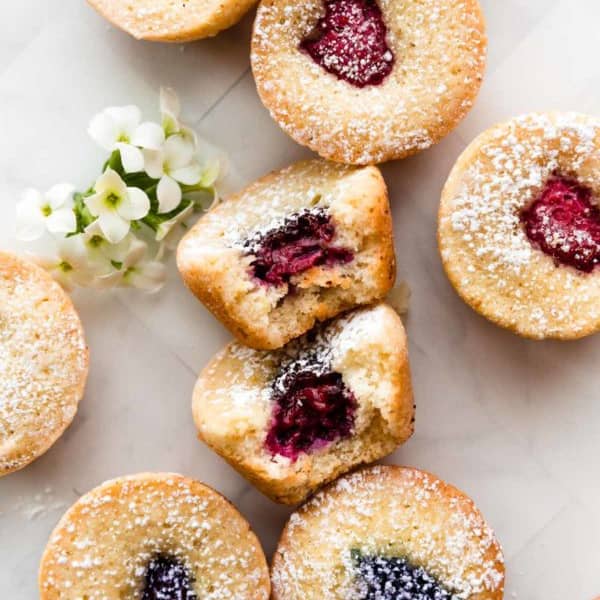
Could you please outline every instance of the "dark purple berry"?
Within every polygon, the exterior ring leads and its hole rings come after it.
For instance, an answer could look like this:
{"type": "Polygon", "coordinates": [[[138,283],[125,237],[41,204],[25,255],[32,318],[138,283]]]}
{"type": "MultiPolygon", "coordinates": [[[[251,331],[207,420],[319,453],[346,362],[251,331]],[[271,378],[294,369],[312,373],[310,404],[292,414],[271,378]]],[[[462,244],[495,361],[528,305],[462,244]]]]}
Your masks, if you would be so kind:
{"type": "Polygon", "coordinates": [[[452,594],[424,569],[413,565],[403,558],[364,555],[356,550],[352,554],[357,574],[358,600],[452,600],[452,594]]]}
{"type": "Polygon", "coordinates": [[[546,254],[554,258],[558,264],[573,267],[581,271],[589,273],[600,263],[600,209],[593,199],[593,194],[591,189],[580,184],[576,180],[556,175],[547,182],[540,196],[522,212],[521,219],[529,240],[546,254]]]}
{"type": "Polygon", "coordinates": [[[350,436],[353,430],[357,402],[351,391],[347,389],[339,373],[331,372],[320,374],[309,371],[302,371],[285,377],[274,393],[274,410],[269,430],[266,439],[266,447],[273,454],[281,455],[296,461],[300,453],[307,452],[322,447],[328,443],[350,436]]]}
{"type": "Polygon", "coordinates": [[[173,556],[159,555],[150,561],[146,571],[144,588],[142,595],[142,600],[197,600],[197,596],[193,590],[193,583],[189,573],[183,563],[173,556]]]}
{"type": "Polygon", "coordinates": [[[247,252],[255,257],[251,265],[253,276],[270,285],[281,285],[289,282],[292,276],[303,272],[315,266],[342,264],[350,262],[353,258],[353,254],[350,250],[330,245],[336,231],[330,216],[323,211],[307,212],[290,216],[282,226],[246,243],[247,252]]]}
{"type": "Polygon", "coordinates": [[[301,42],[300,48],[310,55],[312,59],[324,69],[338,78],[360,88],[371,85],[380,85],[391,71],[394,63],[394,56],[386,40],[387,30],[380,9],[375,0],[325,0],[325,14],[317,23],[312,33],[301,42]]]}

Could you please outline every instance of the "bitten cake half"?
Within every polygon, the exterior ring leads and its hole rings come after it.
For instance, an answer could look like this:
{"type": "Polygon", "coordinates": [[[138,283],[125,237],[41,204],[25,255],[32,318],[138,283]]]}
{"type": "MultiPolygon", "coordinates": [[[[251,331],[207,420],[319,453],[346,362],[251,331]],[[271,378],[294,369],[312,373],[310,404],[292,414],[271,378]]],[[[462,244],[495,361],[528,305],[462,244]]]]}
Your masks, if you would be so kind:
{"type": "Polygon", "coordinates": [[[405,332],[400,318],[388,305],[381,305],[357,310],[315,329],[277,351],[256,351],[233,342],[216,356],[202,372],[194,389],[193,414],[201,438],[264,493],[276,501],[288,504],[300,502],[321,485],[356,466],[374,461],[390,453],[411,436],[414,424],[414,409],[405,332]]]}
{"type": "Polygon", "coordinates": [[[204,215],[180,243],[177,257],[179,270],[187,286],[232,332],[244,344],[259,349],[274,349],[305,333],[318,322],[332,318],[346,310],[382,299],[391,288],[395,278],[395,263],[390,212],[386,186],[379,170],[375,167],[353,168],[317,160],[298,163],[260,179],[204,215]]]}

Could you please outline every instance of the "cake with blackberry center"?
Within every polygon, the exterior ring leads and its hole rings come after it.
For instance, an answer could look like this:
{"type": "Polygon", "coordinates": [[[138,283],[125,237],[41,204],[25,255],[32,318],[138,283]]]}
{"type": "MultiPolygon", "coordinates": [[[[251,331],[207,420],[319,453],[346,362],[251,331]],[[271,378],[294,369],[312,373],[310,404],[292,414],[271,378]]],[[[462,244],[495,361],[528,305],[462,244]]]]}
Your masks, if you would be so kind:
{"type": "Polygon", "coordinates": [[[392,466],[374,466],[346,475],[317,493],[292,514],[282,534],[272,565],[273,600],[451,600],[502,600],[504,587],[504,564],[502,550],[494,534],[471,499],[457,489],[428,473],[411,468],[392,466]]]}
{"type": "Polygon", "coordinates": [[[268,600],[270,595],[269,573],[262,548],[246,521],[224,497],[199,482],[171,473],[143,473],[106,482],[80,498],[61,519],[51,536],[41,561],[39,576],[40,600],[71,600],[78,597],[93,600],[232,600],[268,600]]]}

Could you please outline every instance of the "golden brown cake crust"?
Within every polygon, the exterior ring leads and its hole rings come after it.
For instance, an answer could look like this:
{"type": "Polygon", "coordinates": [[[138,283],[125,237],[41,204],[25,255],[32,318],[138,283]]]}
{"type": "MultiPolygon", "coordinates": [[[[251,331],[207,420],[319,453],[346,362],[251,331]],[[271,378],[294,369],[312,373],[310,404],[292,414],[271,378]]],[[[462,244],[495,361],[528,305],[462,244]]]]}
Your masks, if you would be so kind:
{"type": "Polygon", "coordinates": [[[300,162],[266,176],[226,200],[201,218],[179,244],[177,255],[178,267],[186,285],[242,343],[257,349],[274,349],[303,334],[317,323],[331,318],[358,305],[368,304],[383,298],[392,287],[395,279],[395,261],[391,215],[385,182],[376,167],[354,168],[318,160],[300,162]],[[349,264],[330,267],[314,267],[294,278],[295,293],[287,295],[287,286],[269,290],[250,276],[250,260],[239,247],[239,239],[252,230],[264,228],[295,211],[322,207],[332,215],[336,228],[335,244],[350,248],[354,253],[354,259],[349,264]]]}
{"type": "Polygon", "coordinates": [[[459,490],[426,472],[411,468],[395,466],[376,466],[357,471],[338,480],[315,495],[291,516],[282,534],[272,565],[273,600],[348,600],[357,585],[353,573],[351,552],[401,558],[423,568],[454,594],[455,600],[502,600],[504,587],[504,565],[501,547],[472,500],[459,490]]]}
{"type": "Polygon", "coordinates": [[[600,119],[574,113],[540,113],[522,116],[489,129],[474,140],[457,161],[443,190],[439,212],[438,241],[444,267],[452,284],[466,303],[491,321],[522,336],[535,339],[576,339],[600,331],[600,275],[597,270],[591,273],[582,273],[571,267],[557,266],[552,258],[531,244],[520,221],[520,212],[539,195],[545,183],[556,171],[575,178],[593,190],[595,198],[600,198],[600,119]]]}
{"type": "Polygon", "coordinates": [[[77,597],[92,600],[116,600],[140,597],[146,569],[150,561],[160,555],[172,556],[180,560],[192,576],[194,591],[198,597],[219,600],[268,600],[270,592],[269,574],[264,554],[259,542],[246,521],[225,498],[204,484],[172,473],[143,473],[106,482],[79,499],[61,519],[51,536],[41,561],[39,576],[40,600],[72,600],[77,597]]]}
{"type": "Polygon", "coordinates": [[[256,4],[256,0],[187,0],[183,2],[174,2],[170,0],[136,0],[130,3],[123,0],[88,0],[88,3],[113,24],[138,39],[163,42],[186,42],[214,36],[223,30],[236,24],[249,9],[256,4]]]}
{"type": "Polygon", "coordinates": [[[310,33],[323,10],[322,0],[295,2],[288,0],[263,0],[258,8],[252,43],[252,66],[259,95],[275,120],[293,139],[331,160],[353,164],[372,164],[405,157],[430,147],[449,133],[469,111],[479,90],[485,68],[487,42],[483,15],[478,0],[378,0],[388,31],[387,41],[396,58],[395,68],[381,85],[357,88],[325,71],[299,48],[300,41],[310,33]]]}
{"type": "Polygon", "coordinates": [[[88,371],[88,353],[80,320],[70,298],[54,280],[39,266],[10,254],[0,252],[0,477],[24,467],[47,451],[69,426],[76,413],[78,404],[83,395],[88,371]]]}
{"type": "Polygon", "coordinates": [[[286,504],[296,504],[304,500],[319,487],[354,467],[377,460],[392,452],[412,435],[414,427],[414,408],[406,336],[401,320],[388,305],[379,305],[352,312],[331,323],[318,337],[327,341],[321,349],[314,343],[304,347],[302,340],[295,341],[278,351],[264,352],[252,350],[237,343],[230,344],[204,368],[194,389],[193,413],[199,437],[265,494],[275,501],[286,504]],[[272,384],[282,361],[296,355],[301,348],[323,353],[330,357],[332,371],[339,372],[358,403],[355,419],[355,428],[351,437],[333,442],[321,449],[301,454],[295,462],[281,456],[273,456],[264,446],[273,411],[272,384]]]}

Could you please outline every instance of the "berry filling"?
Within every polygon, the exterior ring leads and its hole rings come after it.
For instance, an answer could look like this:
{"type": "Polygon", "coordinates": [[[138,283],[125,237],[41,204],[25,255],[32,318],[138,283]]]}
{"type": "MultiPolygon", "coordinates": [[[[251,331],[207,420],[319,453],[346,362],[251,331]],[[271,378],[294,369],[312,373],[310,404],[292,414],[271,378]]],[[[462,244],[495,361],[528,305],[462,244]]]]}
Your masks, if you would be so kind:
{"type": "Polygon", "coordinates": [[[548,180],[540,196],[520,214],[528,238],[532,244],[554,259],[559,265],[570,266],[587,273],[591,272],[600,262],[600,210],[593,200],[593,191],[573,179],[556,175],[548,180]]]}
{"type": "Polygon", "coordinates": [[[147,568],[144,587],[142,595],[142,600],[197,600],[197,597],[192,588],[192,580],[186,568],[183,563],[173,556],[160,555],[151,560],[147,568]]]}
{"type": "Polygon", "coordinates": [[[367,556],[357,551],[353,551],[352,556],[358,576],[358,593],[357,600],[451,600],[452,594],[424,569],[413,565],[403,558],[375,556],[367,556]]]}
{"type": "Polygon", "coordinates": [[[295,461],[301,453],[306,453],[323,447],[329,443],[350,436],[353,430],[357,402],[352,392],[347,389],[339,373],[329,371],[320,374],[310,370],[304,370],[282,378],[280,385],[275,385],[274,398],[275,404],[270,426],[265,443],[266,447],[272,454],[282,455],[295,461]]]}
{"type": "Polygon", "coordinates": [[[375,0],[325,0],[325,15],[319,19],[314,29],[300,44],[300,48],[310,55],[312,59],[324,69],[338,78],[360,88],[371,85],[380,85],[391,71],[394,63],[394,56],[386,41],[387,30],[380,9],[375,0]]]}
{"type": "Polygon", "coordinates": [[[246,243],[247,252],[255,257],[251,265],[253,276],[267,284],[279,286],[290,281],[291,277],[316,266],[330,266],[349,263],[354,258],[351,250],[330,245],[336,232],[330,216],[323,211],[299,213],[288,218],[282,226],[246,243]]]}

